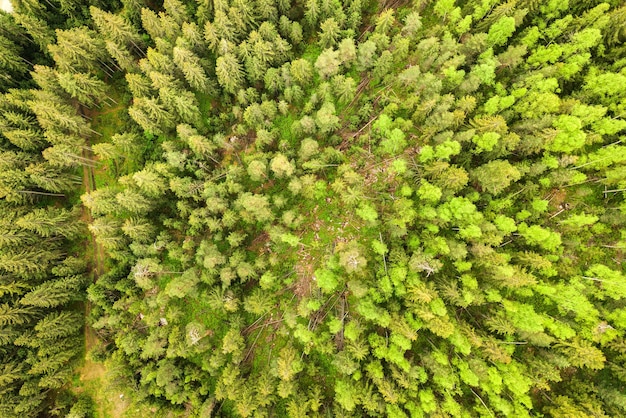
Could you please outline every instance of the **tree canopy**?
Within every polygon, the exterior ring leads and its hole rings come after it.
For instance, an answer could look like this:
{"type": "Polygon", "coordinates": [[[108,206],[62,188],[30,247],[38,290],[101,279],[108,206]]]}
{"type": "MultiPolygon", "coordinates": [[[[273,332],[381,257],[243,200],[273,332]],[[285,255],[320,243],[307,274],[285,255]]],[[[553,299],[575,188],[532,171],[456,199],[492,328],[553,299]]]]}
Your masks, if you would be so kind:
{"type": "Polygon", "coordinates": [[[0,416],[47,416],[92,417],[108,406],[103,393],[113,387],[120,406],[143,416],[304,417],[439,417],[510,416],[597,417],[626,415],[626,277],[622,263],[626,240],[626,144],[626,7],[621,1],[444,0],[397,2],[302,0],[116,2],[53,0],[44,2],[14,1],[12,13],[0,12],[0,287],[0,416]],[[102,380],[91,386],[79,378],[93,362],[102,362],[102,380]]]}

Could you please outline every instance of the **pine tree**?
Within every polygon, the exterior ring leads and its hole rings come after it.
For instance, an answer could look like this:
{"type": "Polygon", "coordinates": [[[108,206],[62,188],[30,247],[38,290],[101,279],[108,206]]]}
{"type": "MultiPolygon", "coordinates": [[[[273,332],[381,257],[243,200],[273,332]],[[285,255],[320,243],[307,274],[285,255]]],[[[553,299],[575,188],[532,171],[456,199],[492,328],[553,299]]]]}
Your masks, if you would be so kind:
{"type": "Polygon", "coordinates": [[[107,188],[101,188],[99,189],[93,190],[81,196],[81,200],[86,207],[90,210],[93,215],[101,215],[114,213],[119,210],[118,205],[115,199],[116,194],[114,190],[107,188]]]}
{"type": "Polygon", "coordinates": [[[152,39],[160,38],[172,42],[180,35],[180,26],[172,17],[162,12],[158,14],[147,8],[143,8],[141,11],[141,18],[142,24],[147,33],[151,36],[152,39]]]}
{"type": "Polygon", "coordinates": [[[130,189],[126,189],[116,195],[116,200],[119,205],[124,209],[134,214],[144,214],[150,211],[153,206],[153,202],[148,198],[145,197],[141,194],[130,189]]]}
{"type": "Polygon", "coordinates": [[[27,64],[21,57],[21,52],[18,46],[9,39],[1,35],[0,36],[0,68],[4,73],[2,76],[5,82],[3,85],[9,85],[14,84],[13,79],[17,80],[21,76],[27,72],[28,68],[27,64]]]}
{"type": "Polygon", "coordinates": [[[274,215],[269,204],[267,197],[259,195],[254,195],[250,193],[244,193],[239,197],[235,203],[237,207],[252,218],[251,220],[255,220],[261,222],[267,222],[273,219],[274,215]]]}
{"type": "Polygon", "coordinates": [[[340,103],[346,104],[350,102],[355,96],[357,86],[355,80],[351,77],[347,77],[343,75],[337,75],[332,78],[333,89],[340,103]]]}
{"type": "Polygon", "coordinates": [[[37,312],[36,308],[30,307],[15,307],[5,303],[0,305],[0,325],[4,326],[9,325],[21,325],[30,322],[37,312]]]}
{"type": "Polygon", "coordinates": [[[128,45],[132,45],[137,53],[143,54],[143,50],[141,44],[141,38],[136,30],[121,16],[104,11],[94,6],[90,6],[89,10],[94,23],[101,34],[107,39],[119,46],[124,47],[128,45]]]}
{"type": "Polygon", "coordinates": [[[499,160],[495,160],[476,169],[473,174],[480,183],[484,190],[493,194],[498,194],[509,186],[513,182],[519,180],[520,174],[516,168],[506,161],[499,160]]]}
{"type": "Polygon", "coordinates": [[[148,165],[144,169],[133,174],[132,178],[142,192],[151,197],[157,197],[163,195],[167,188],[167,182],[158,172],[148,165]]]}
{"type": "Polygon", "coordinates": [[[164,87],[159,90],[159,96],[164,105],[177,115],[179,121],[193,125],[199,124],[201,117],[196,98],[193,93],[186,91],[182,91],[164,87]]]}
{"type": "Polygon", "coordinates": [[[290,73],[294,80],[301,85],[306,87],[310,82],[312,78],[313,74],[313,70],[312,66],[308,60],[302,59],[298,59],[291,62],[290,69],[290,73]]]}
{"type": "Polygon", "coordinates": [[[14,145],[25,151],[33,151],[40,150],[45,143],[45,141],[41,132],[31,129],[15,129],[11,130],[7,130],[3,131],[3,135],[14,145]]]}
{"type": "Polygon", "coordinates": [[[154,227],[147,219],[139,218],[129,218],[125,220],[124,224],[121,229],[128,236],[137,242],[143,242],[148,243],[153,241],[156,232],[154,227]]]}
{"type": "Polygon", "coordinates": [[[338,51],[331,49],[325,49],[318,57],[315,63],[315,67],[319,74],[324,78],[329,78],[336,74],[339,70],[340,62],[339,55],[338,51]]]}
{"type": "Polygon", "coordinates": [[[130,91],[133,95],[136,98],[148,96],[151,96],[154,91],[148,78],[141,74],[127,73],[125,76],[130,91]]]}
{"type": "MultiPolygon", "coordinates": [[[[36,332],[36,338],[43,340],[49,340],[66,337],[75,334],[79,331],[83,324],[82,316],[79,312],[71,311],[62,311],[60,312],[52,312],[37,322],[34,328],[36,332]]],[[[71,358],[74,354],[70,352],[63,352],[58,355],[63,358],[71,358]]]]}
{"type": "Polygon", "coordinates": [[[17,220],[16,224],[24,229],[34,231],[44,237],[48,237],[56,235],[60,235],[69,238],[75,237],[81,231],[81,226],[76,212],[63,209],[58,209],[48,208],[46,209],[35,209],[17,220]]]}
{"type": "Polygon", "coordinates": [[[160,104],[158,100],[150,98],[135,98],[133,105],[128,110],[129,114],[146,132],[150,132],[154,134],[161,134],[166,130],[174,127],[174,119],[170,112],[169,112],[160,104]]]}
{"type": "Polygon", "coordinates": [[[67,304],[69,302],[75,300],[85,282],[85,278],[81,276],[68,276],[70,277],[61,278],[57,280],[49,280],[34,288],[20,299],[20,304],[29,306],[33,306],[47,308],[51,308],[67,304]]]}
{"type": "Polygon", "coordinates": [[[233,54],[228,53],[217,58],[215,70],[219,84],[223,87],[225,91],[234,94],[243,84],[243,73],[241,64],[233,54]]]}
{"type": "Polygon", "coordinates": [[[106,84],[96,78],[84,73],[60,73],[58,76],[59,84],[63,89],[73,97],[78,99],[78,101],[88,106],[90,106],[102,100],[106,97],[106,84]]]}
{"type": "Polygon", "coordinates": [[[32,110],[36,115],[39,123],[42,128],[53,131],[64,131],[64,132],[83,136],[86,136],[90,130],[86,121],[75,113],[74,109],[67,105],[62,103],[59,99],[53,96],[44,95],[40,95],[40,97],[36,97],[28,103],[32,110]]]}
{"type": "Polygon", "coordinates": [[[57,66],[62,72],[83,71],[97,71],[106,58],[104,41],[92,30],[83,27],[64,30],[56,29],[57,44],[53,45],[49,45],[48,49],[54,60],[57,66]]]}
{"type": "Polygon", "coordinates": [[[42,152],[43,157],[47,160],[49,164],[55,167],[75,167],[81,165],[94,167],[96,164],[94,160],[82,156],[81,150],[79,147],[65,144],[59,144],[48,148],[42,152]]]}
{"type": "MultiPolygon", "coordinates": [[[[35,70],[31,74],[33,79],[41,89],[49,93],[53,93],[53,95],[48,95],[49,99],[57,98],[54,96],[63,97],[65,93],[61,87],[58,81],[58,74],[53,68],[46,66],[40,65],[36,65],[32,68],[35,70]]],[[[43,95],[38,96],[43,98],[43,95]]]]}
{"type": "Polygon", "coordinates": [[[394,26],[395,22],[394,9],[385,9],[376,19],[375,31],[379,33],[387,34],[392,27],[394,26]]]}
{"type": "Polygon", "coordinates": [[[183,37],[185,41],[193,52],[200,53],[206,49],[206,44],[204,40],[204,35],[202,31],[196,22],[184,22],[182,26],[183,37]]]}
{"type": "Polygon", "coordinates": [[[319,43],[321,47],[325,49],[334,47],[336,45],[340,35],[339,30],[339,25],[332,16],[320,24],[321,33],[319,37],[319,43]]]}
{"type": "Polygon", "coordinates": [[[42,51],[46,51],[49,44],[53,44],[55,37],[54,31],[49,27],[48,23],[34,15],[26,13],[13,13],[16,23],[22,26],[38,45],[42,51]]]}
{"type": "Polygon", "coordinates": [[[164,7],[166,12],[170,16],[180,25],[187,21],[191,20],[186,7],[180,0],[164,0],[164,7]]]}
{"type": "Polygon", "coordinates": [[[131,71],[135,71],[137,67],[134,56],[125,48],[120,46],[114,42],[107,40],[105,43],[106,49],[109,55],[114,59],[115,59],[119,67],[123,70],[127,71],[127,75],[132,74],[131,71]]]}
{"type": "Polygon", "coordinates": [[[173,58],[175,63],[182,72],[190,86],[194,89],[201,92],[206,92],[209,84],[208,79],[203,68],[200,64],[200,59],[190,51],[179,47],[174,47],[173,52],[173,58]]]}
{"type": "Polygon", "coordinates": [[[0,269],[25,277],[29,275],[40,275],[46,271],[53,260],[57,260],[60,255],[55,247],[44,250],[37,248],[30,248],[15,252],[6,252],[0,254],[0,269]]]}

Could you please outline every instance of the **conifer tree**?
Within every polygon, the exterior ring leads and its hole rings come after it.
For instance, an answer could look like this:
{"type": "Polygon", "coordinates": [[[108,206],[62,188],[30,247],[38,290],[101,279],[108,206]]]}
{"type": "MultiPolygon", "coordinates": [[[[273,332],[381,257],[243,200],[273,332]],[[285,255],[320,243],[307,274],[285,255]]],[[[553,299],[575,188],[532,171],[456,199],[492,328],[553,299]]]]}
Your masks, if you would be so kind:
{"type": "Polygon", "coordinates": [[[32,14],[26,13],[13,13],[16,23],[22,26],[38,45],[42,51],[46,51],[48,46],[54,42],[55,36],[54,32],[50,27],[47,22],[32,14]]]}
{"type": "Polygon", "coordinates": [[[203,69],[200,64],[200,60],[190,51],[179,47],[174,47],[173,52],[173,57],[174,61],[178,67],[183,73],[188,83],[194,89],[201,92],[205,92],[208,87],[208,79],[203,69]]]}
{"type": "Polygon", "coordinates": [[[106,58],[106,50],[104,46],[104,42],[95,32],[84,27],[65,30],[56,30],[57,43],[48,47],[48,49],[54,60],[57,66],[62,72],[83,71],[95,71],[99,69],[106,58]]]}
{"type": "Polygon", "coordinates": [[[80,102],[88,106],[90,106],[102,100],[105,96],[106,87],[105,83],[88,74],[78,73],[62,73],[58,75],[59,85],[69,94],[80,102]]]}
{"type": "Polygon", "coordinates": [[[122,47],[130,45],[134,48],[135,53],[139,54],[143,54],[143,50],[141,46],[141,39],[138,33],[122,16],[104,11],[94,6],[90,6],[89,10],[94,23],[99,31],[105,38],[122,47]]]}
{"type": "Polygon", "coordinates": [[[49,280],[34,288],[20,299],[20,304],[29,306],[33,306],[47,308],[51,308],[64,305],[71,301],[76,300],[81,288],[85,282],[85,278],[81,276],[68,276],[70,277],[61,278],[57,280],[49,280]]]}
{"type": "Polygon", "coordinates": [[[83,169],[91,187],[81,198],[98,249],[99,278],[88,289],[94,325],[104,348],[96,353],[145,404],[168,414],[243,416],[624,416],[624,279],[620,264],[626,221],[623,215],[625,102],[623,7],[618,2],[454,0],[371,5],[359,0],[165,1],[159,10],[141,0],[123,0],[119,5],[15,1],[16,15],[0,13],[0,131],[0,352],[0,415],[10,417],[79,414],[63,396],[81,345],[82,314],[75,307],[89,281],[79,243],[83,238],[75,204],[83,169]]]}
{"type": "Polygon", "coordinates": [[[45,209],[36,209],[21,217],[16,221],[16,225],[22,228],[36,232],[43,237],[48,237],[56,235],[60,235],[69,238],[76,236],[80,230],[80,224],[77,220],[78,217],[76,212],[60,209],[47,208],[45,209]]]}
{"type": "Polygon", "coordinates": [[[224,90],[230,93],[234,93],[242,86],[243,80],[243,74],[241,65],[237,59],[233,54],[228,53],[217,58],[216,65],[216,73],[219,84],[224,88],[224,90]]]}

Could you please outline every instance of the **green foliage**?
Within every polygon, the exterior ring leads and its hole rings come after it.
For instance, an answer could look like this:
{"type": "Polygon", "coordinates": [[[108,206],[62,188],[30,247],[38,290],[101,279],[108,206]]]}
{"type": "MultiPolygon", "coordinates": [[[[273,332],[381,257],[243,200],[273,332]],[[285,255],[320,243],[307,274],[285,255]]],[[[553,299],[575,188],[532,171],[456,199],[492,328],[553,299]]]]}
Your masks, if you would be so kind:
{"type": "Polygon", "coordinates": [[[315,280],[317,284],[324,292],[328,293],[333,292],[337,288],[338,284],[338,279],[336,275],[332,271],[325,269],[315,270],[315,280]]]}
{"type": "Polygon", "coordinates": [[[361,1],[164,2],[158,11],[143,2],[87,6],[64,0],[57,5],[16,2],[14,15],[0,15],[0,215],[0,416],[89,416],[93,408],[85,398],[63,400],[81,343],[83,290],[90,280],[76,257],[94,259],[88,323],[97,330],[107,367],[149,415],[238,416],[624,416],[624,275],[620,267],[624,247],[625,99],[623,7],[616,2],[443,0],[376,7],[361,1]],[[78,199],[80,179],[86,181],[84,195],[78,199]],[[89,238],[78,217],[88,222],[89,238]]]}
{"type": "Polygon", "coordinates": [[[503,191],[512,183],[520,179],[521,175],[519,171],[507,161],[499,160],[494,160],[475,169],[473,174],[476,179],[484,190],[489,193],[496,195],[503,191]]]}
{"type": "Polygon", "coordinates": [[[500,46],[506,43],[507,41],[515,31],[516,24],[515,22],[515,18],[511,17],[503,17],[490,26],[487,36],[487,40],[490,45],[500,46]]]}

